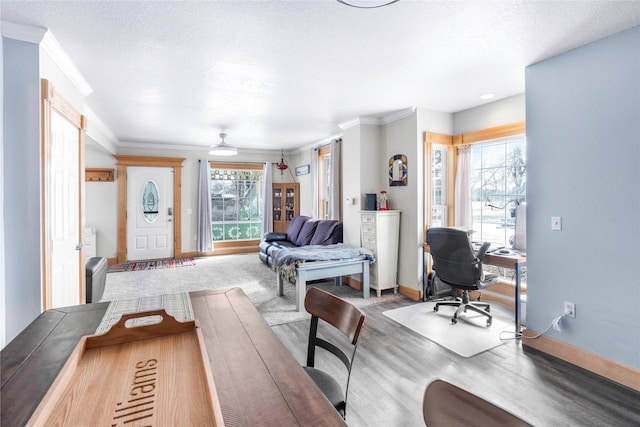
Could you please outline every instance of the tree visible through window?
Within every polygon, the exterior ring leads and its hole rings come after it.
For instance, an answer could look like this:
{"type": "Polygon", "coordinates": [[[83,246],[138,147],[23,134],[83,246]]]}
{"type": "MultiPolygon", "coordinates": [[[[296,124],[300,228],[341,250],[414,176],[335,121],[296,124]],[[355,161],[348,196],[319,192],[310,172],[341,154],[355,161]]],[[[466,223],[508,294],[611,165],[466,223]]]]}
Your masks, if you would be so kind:
{"type": "Polygon", "coordinates": [[[211,167],[211,195],[212,237],[213,241],[231,241],[236,240],[259,239],[262,235],[262,216],[263,212],[262,199],[262,165],[239,165],[232,167],[219,167],[214,163],[211,167]]]}
{"type": "Polygon", "coordinates": [[[490,241],[495,245],[511,247],[510,241],[515,233],[515,213],[516,205],[526,201],[526,135],[522,135],[473,145],[471,155],[471,194],[473,210],[473,239],[477,241],[490,241]]]}

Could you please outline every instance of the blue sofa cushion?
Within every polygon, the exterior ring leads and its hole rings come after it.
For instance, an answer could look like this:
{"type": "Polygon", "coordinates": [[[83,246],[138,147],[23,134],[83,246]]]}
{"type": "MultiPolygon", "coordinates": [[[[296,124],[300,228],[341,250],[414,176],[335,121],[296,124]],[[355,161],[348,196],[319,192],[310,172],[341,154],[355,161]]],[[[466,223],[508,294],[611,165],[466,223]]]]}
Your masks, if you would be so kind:
{"type": "Polygon", "coordinates": [[[338,220],[324,220],[319,222],[312,239],[309,244],[312,245],[329,245],[331,244],[342,243],[343,239],[343,223],[338,220]]]}
{"type": "Polygon", "coordinates": [[[310,219],[305,222],[299,234],[297,239],[295,241],[295,246],[302,246],[309,245],[314,236],[319,221],[310,219]]]}
{"type": "Polygon", "coordinates": [[[292,219],[288,227],[287,232],[287,240],[291,242],[296,242],[301,230],[303,226],[307,220],[312,219],[307,216],[297,216],[292,219]]]}

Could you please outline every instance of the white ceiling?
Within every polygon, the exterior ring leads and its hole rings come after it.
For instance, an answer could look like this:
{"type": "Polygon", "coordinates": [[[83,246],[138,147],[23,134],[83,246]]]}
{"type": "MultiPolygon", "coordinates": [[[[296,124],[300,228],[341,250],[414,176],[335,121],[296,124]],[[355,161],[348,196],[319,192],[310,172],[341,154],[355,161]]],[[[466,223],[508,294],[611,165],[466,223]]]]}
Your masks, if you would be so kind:
{"type": "Polygon", "coordinates": [[[291,149],[320,141],[340,132],[339,124],[361,117],[380,117],[412,106],[454,113],[486,103],[478,95],[493,91],[499,99],[524,92],[524,70],[527,65],[640,24],[640,1],[422,1],[402,0],[386,7],[366,10],[351,8],[332,0],[314,1],[1,1],[1,20],[27,25],[48,28],[93,90],[85,102],[122,143],[183,145],[191,149],[217,143],[220,130],[228,132],[227,143],[246,149],[291,149]]]}

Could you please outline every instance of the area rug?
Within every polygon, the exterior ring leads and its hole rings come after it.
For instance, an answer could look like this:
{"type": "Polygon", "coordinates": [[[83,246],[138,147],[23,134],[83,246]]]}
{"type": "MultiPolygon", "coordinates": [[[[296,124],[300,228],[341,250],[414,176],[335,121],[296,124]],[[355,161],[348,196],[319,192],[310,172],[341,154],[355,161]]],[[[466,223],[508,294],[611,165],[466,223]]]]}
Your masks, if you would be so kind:
{"type": "MultiPolygon", "coordinates": [[[[276,273],[269,267],[260,261],[257,252],[246,254],[224,255],[196,259],[196,264],[172,269],[158,269],[120,272],[116,274],[107,274],[106,285],[101,301],[123,300],[158,295],[231,287],[241,287],[257,309],[271,326],[307,319],[311,316],[303,309],[299,313],[295,308],[295,284],[286,282],[283,296],[276,296],[276,273]]],[[[359,307],[408,298],[400,294],[394,294],[392,290],[385,290],[379,298],[375,291],[371,291],[369,298],[364,299],[361,291],[345,286],[335,286],[332,280],[312,283],[308,285],[317,287],[340,297],[359,307]]]]}
{"type": "Polygon", "coordinates": [[[499,346],[505,342],[500,339],[500,334],[505,331],[514,331],[514,321],[508,317],[508,312],[497,303],[491,303],[493,318],[491,327],[486,327],[486,317],[469,311],[460,315],[456,324],[451,323],[451,319],[455,311],[455,307],[441,306],[437,312],[433,310],[435,302],[425,302],[383,312],[384,315],[443,347],[465,358],[471,357],[499,346]]]}
{"type": "Polygon", "coordinates": [[[120,264],[113,264],[108,267],[108,273],[119,272],[136,271],[156,269],[173,268],[178,267],[195,265],[195,262],[193,258],[186,258],[182,259],[168,259],[144,261],[140,262],[135,262],[120,264]]]}

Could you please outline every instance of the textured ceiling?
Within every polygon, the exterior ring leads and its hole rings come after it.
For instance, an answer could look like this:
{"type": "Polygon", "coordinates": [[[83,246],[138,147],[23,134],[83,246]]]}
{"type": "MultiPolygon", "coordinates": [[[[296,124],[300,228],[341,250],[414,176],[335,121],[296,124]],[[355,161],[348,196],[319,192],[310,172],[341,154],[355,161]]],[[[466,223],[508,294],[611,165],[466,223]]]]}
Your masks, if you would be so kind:
{"type": "Polygon", "coordinates": [[[340,132],[339,124],[364,116],[378,117],[413,106],[453,113],[486,103],[478,95],[493,91],[498,99],[524,92],[524,70],[527,65],[640,24],[640,1],[401,1],[386,7],[366,10],[347,7],[335,1],[90,1],[1,1],[1,20],[32,26],[48,28],[93,89],[85,102],[122,143],[185,144],[185,148],[204,147],[217,142],[220,130],[228,133],[227,143],[249,149],[291,149],[313,143],[340,132]]]}

